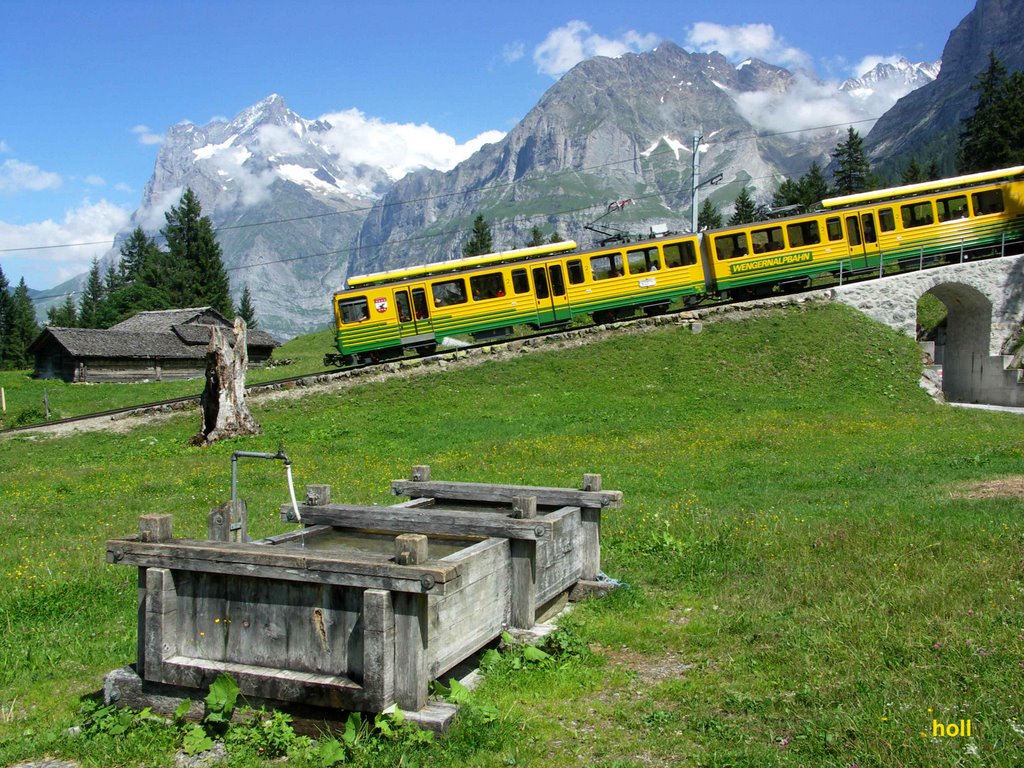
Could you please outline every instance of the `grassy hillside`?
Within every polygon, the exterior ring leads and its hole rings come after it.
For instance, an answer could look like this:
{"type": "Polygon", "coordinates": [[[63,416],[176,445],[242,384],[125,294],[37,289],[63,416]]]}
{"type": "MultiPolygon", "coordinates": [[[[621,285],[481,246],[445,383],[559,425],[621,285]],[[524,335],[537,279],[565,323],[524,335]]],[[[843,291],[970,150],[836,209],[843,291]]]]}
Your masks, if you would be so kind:
{"type": "MultiPolygon", "coordinates": [[[[133,660],[136,574],[102,563],[105,539],[134,531],[139,513],[173,511],[176,534],[202,536],[209,507],[228,497],[232,450],[273,450],[281,440],[294,461],[297,483],[331,483],[340,502],[389,504],[388,482],[424,462],[437,479],[576,486],[584,472],[602,472],[605,488],[625,491],[625,508],[608,512],[603,526],[604,570],[630,585],[605,600],[581,605],[569,621],[574,653],[555,665],[500,664],[473,698],[476,706],[443,744],[404,746],[404,765],[473,766],[872,766],[1015,765],[1024,759],[1024,720],[1018,688],[1024,657],[1024,530],[1018,497],[976,491],[974,484],[1020,473],[1024,436],[1018,416],[938,407],[918,388],[919,357],[913,342],[839,305],[781,311],[761,319],[710,324],[698,335],[674,328],[583,347],[273,404],[253,402],[265,436],[197,449],[184,446],[195,422],[187,416],[122,435],[94,433],[61,439],[11,437],[0,441],[0,706],[0,765],[49,752],[101,765],[171,765],[168,729],[108,740],[64,736],[84,695],[99,688],[104,672],[133,660]],[[972,720],[972,738],[931,737],[932,724],[972,720]]],[[[288,492],[279,466],[244,465],[240,482],[255,536],[285,530],[275,511],[288,492]]],[[[385,745],[360,764],[397,765],[396,747],[385,745]]]]}

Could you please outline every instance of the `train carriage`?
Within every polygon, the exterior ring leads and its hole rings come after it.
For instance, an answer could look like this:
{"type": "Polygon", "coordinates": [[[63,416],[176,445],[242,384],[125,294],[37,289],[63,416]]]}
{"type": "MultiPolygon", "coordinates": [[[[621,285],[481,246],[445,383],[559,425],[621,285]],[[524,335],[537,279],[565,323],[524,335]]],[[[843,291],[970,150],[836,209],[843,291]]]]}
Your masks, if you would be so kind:
{"type": "Polygon", "coordinates": [[[695,234],[669,235],[579,252],[571,241],[352,277],[333,299],[339,355],[328,355],[324,362],[352,363],[397,357],[410,350],[431,354],[445,336],[470,335],[479,340],[510,335],[517,324],[542,328],[566,324],[579,315],[590,315],[599,323],[624,318],[640,310],[654,315],[680,300],[695,304],[705,297],[741,299],[806,288],[821,277],[838,278],[881,272],[892,266],[921,268],[927,263],[1004,254],[1007,247],[1024,243],[1024,170],[1024,166],[823,200],[823,210],[695,234]]]}

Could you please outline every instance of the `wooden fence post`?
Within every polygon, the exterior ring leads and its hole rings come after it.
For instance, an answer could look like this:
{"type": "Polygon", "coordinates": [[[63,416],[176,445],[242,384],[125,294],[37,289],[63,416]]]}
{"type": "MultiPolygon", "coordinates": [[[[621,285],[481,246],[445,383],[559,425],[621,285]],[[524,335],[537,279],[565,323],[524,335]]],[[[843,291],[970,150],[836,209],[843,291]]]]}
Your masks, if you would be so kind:
{"type": "MultiPolygon", "coordinates": [[[[516,628],[529,629],[534,625],[536,614],[536,565],[537,541],[517,540],[509,540],[512,568],[510,625],[516,628]]],[[[531,519],[537,516],[537,496],[515,496],[512,503],[513,509],[512,516],[517,519],[531,519]]]]}
{"type": "MultiPolygon", "coordinates": [[[[581,580],[596,581],[601,571],[600,562],[600,537],[601,507],[581,507],[581,522],[583,543],[581,580]]],[[[582,491],[597,492],[602,491],[602,479],[600,474],[584,474],[582,491]]]]}

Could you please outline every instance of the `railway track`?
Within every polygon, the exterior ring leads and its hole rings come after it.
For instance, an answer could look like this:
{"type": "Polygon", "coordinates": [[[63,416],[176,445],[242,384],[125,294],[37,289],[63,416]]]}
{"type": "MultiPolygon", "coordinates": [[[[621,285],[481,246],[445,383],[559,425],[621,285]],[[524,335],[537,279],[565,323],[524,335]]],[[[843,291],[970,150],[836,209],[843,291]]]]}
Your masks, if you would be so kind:
{"type": "MultiPolygon", "coordinates": [[[[31,424],[0,429],[0,435],[31,431],[103,418],[112,418],[122,415],[151,413],[169,410],[199,401],[199,394],[157,401],[31,424]]],[[[619,320],[603,326],[595,323],[572,327],[564,325],[543,330],[527,335],[467,344],[447,349],[419,359],[427,362],[435,358],[444,358],[455,353],[466,353],[485,348],[499,349],[510,345],[527,343],[570,332],[606,327],[625,327],[651,320],[647,315],[619,320]]],[[[336,378],[347,378],[358,372],[379,369],[383,371],[394,365],[416,358],[395,358],[381,361],[325,370],[253,384],[246,388],[248,393],[279,389],[291,384],[313,384],[324,383],[336,378]]],[[[732,301],[702,302],[699,306],[672,310],[658,316],[669,319],[702,310],[737,307],[771,299],[791,300],[802,295],[824,291],[835,286],[818,286],[803,291],[748,301],[732,301]]],[[[954,262],[923,266],[922,269],[939,269],[945,266],[953,266],[954,262]]],[[[879,275],[859,276],[858,281],[879,279],[879,275]]]]}

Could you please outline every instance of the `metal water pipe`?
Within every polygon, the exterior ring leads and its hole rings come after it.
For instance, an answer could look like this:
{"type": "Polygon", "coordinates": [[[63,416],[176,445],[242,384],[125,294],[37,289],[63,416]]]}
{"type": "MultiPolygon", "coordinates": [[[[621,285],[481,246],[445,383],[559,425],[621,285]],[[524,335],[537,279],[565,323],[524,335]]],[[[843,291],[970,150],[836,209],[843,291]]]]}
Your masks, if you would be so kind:
{"type": "Polygon", "coordinates": [[[231,457],[231,501],[233,505],[237,500],[237,463],[239,458],[256,458],[270,460],[282,460],[285,464],[289,490],[295,521],[301,522],[301,516],[298,509],[294,488],[291,468],[292,462],[283,449],[283,444],[279,444],[277,453],[254,452],[244,451],[235,451],[231,457]]]}

